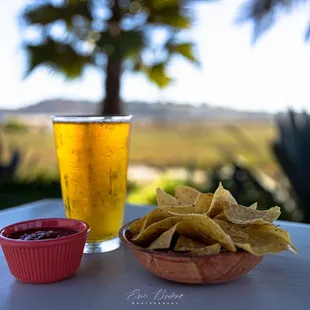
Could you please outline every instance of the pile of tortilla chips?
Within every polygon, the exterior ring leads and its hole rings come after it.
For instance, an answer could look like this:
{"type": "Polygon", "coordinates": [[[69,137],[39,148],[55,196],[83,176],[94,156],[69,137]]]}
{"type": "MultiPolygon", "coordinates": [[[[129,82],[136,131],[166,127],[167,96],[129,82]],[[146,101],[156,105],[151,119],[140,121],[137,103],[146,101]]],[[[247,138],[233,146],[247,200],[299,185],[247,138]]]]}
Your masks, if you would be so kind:
{"type": "Polygon", "coordinates": [[[128,229],[133,235],[131,242],[139,246],[155,250],[170,251],[181,253],[189,253],[198,255],[217,254],[221,251],[246,251],[255,255],[274,254],[288,249],[298,254],[290,239],[289,233],[273,224],[280,215],[280,207],[274,207],[264,211],[257,210],[257,203],[247,207],[238,204],[230,192],[222,187],[221,182],[215,193],[202,193],[193,188],[181,186],[175,188],[175,198],[158,188],[157,193],[157,199],[158,207],[151,211],[147,215],[131,224],[128,229]]]}

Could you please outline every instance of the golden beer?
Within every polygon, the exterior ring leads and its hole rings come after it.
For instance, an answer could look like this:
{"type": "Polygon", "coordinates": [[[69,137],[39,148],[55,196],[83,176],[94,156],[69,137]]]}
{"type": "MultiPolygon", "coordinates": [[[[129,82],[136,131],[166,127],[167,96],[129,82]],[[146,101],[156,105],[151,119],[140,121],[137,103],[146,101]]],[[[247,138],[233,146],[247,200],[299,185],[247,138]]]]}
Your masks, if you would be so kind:
{"type": "MultiPolygon", "coordinates": [[[[62,194],[67,217],[85,221],[90,225],[91,230],[87,240],[88,245],[102,244],[106,241],[116,238],[123,221],[127,182],[127,174],[131,125],[131,116],[99,117],[101,116],[87,117],[53,117],[54,132],[61,182],[62,194]]],[[[119,246],[119,240],[114,246],[110,244],[108,248],[113,249],[119,246]]],[[[103,248],[94,252],[103,252],[109,250],[103,248]]]]}

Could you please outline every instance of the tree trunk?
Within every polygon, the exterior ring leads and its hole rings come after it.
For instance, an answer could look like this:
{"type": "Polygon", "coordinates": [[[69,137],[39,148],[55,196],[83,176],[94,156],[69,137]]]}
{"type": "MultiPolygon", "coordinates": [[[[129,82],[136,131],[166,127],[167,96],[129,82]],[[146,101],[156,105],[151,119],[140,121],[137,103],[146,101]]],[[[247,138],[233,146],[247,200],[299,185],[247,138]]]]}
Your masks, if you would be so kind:
{"type": "MultiPolygon", "coordinates": [[[[121,78],[122,72],[122,64],[123,60],[121,56],[120,49],[120,44],[119,40],[116,40],[114,48],[114,52],[107,57],[106,77],[105,84],[105,98],[101,105],[101,114],[106,115],[119,115],[123,113],[123,106],[120,97],[121,78]]],[[[120,7],[119,0],[115,0],[112,9],[112,15],[108,22],[108,27],[111,28],[117,26],[122,32],[120,23],[121,21],[121,11],[120,7]]]]}
{"type": "Polygon", "coordinates": [[[106,74],[105,87],[105,98],[101,105],[101,114],[106,115],[119,115],[123,113],[123,106],[120,97],[121,78],[122,72],[122,61],[120,57],[116,57],[114,55],[108,57],[107,64],[106,74]]]}

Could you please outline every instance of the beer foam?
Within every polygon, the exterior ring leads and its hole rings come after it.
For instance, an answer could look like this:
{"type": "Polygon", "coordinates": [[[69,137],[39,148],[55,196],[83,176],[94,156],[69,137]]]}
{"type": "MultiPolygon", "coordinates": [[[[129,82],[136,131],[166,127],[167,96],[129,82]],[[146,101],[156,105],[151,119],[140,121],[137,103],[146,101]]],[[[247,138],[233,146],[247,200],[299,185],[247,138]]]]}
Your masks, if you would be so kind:
{"type": "Polygon", "coordinates": [[[52,119],[53,123],[126,123],[131,122],[132,116],[133,115],[109,115],[105,116],[89,115],[65,115],[59,116],[55,115],[57,116],[52,116],[52,119]]]}

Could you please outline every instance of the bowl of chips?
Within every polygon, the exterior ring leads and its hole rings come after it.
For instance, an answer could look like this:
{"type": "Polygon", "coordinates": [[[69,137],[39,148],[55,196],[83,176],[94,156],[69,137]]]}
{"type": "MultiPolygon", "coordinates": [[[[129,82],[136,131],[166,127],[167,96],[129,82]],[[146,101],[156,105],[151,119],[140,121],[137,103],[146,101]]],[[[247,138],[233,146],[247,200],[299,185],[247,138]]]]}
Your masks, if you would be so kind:
{"type": "Polygon", "coordinates": [[[276,254],[285,250],[289,250],[297,254],[297,250],[290,241],[290,234],[273,223],[280,215],[280,207],[274,207],[267,210],[257,210],[257,203],[247,207],[238,204],[230,192],[223,187],[221,183],[214,193],[202,193],[191,187],[181,186],[175,188],[175,196],[172,196],[157,188],[157,207],[141,218],[126,224],[119,230],[119,236],[122,242],[129,247],[139,262],[148,270],[157,276],[169,280],[182,283],[192,283],[201,284],[227,282],[241,277],[256,267],[266,254],[276,254]]]}

